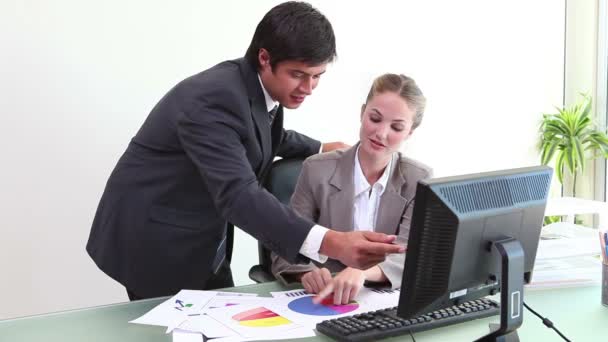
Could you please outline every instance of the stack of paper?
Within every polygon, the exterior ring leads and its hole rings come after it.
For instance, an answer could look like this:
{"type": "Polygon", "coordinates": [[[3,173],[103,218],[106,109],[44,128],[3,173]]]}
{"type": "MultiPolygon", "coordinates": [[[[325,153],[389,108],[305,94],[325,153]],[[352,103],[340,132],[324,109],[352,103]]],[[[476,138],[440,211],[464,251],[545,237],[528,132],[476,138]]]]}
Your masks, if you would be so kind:
{"type": "Polygon", "coordinates": [[[345,305],[333,305],[331,297],[315,305],[312,301],[313,296],[301,289],[272,293],[272,297],[258,297],[254,294],[238,294],[225,292],[184,290],[131,323],[167,326],[167,333],[173,332],[174,342],[187,342],[202,341],[202,335],[217,342],[248,341],[263,339],[288,339],[315,336],[314,329],[317,323],[329,319],[346,316],[398,305],[399,290],[363,288],[354,301],[345,305]]]}
{"type": "Polygon", "coordinates": [[[531,283],[525,286],[530,289],[540,289],[595,285],[601,282],[601,265],[597,240],[597,230],[567,223],[559,223],[543,228],[543,235],[540,239],[531,283]]]}
{"type": "Polygon", "coordinates": [[[216,307],[222,307],[240,304],[251,300],[257,298],[257,294],[208,291],[182,290],[176,295],[159,305],[142,316],[130,322],[131,323],[163,326],[167,327],[167,333],[173,332],[174,341],[180,341],[184,342],[195,341],[202,341],[202,334],[210,338],[234,336],[235,332],[215,320],[206,314],[206,312],[216,307]]]}

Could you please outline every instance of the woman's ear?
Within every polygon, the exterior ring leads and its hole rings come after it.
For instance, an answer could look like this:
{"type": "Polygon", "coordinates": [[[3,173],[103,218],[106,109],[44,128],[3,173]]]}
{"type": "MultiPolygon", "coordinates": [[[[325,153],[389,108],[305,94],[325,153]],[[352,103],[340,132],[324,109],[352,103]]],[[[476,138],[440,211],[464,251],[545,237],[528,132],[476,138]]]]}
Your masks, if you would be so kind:
{"type": "Polygon", "coordinates": [[[410,131],[404,140],[406,140],[410,138],[414,132],[415,129],[411,129],[410,131]]]}
{"type": "Polygon", "coordinates": [[[366,105],[364,102],[361,107],[360,119],[361,123],[363,119],[363,115],[365,110],[366,105]]]}

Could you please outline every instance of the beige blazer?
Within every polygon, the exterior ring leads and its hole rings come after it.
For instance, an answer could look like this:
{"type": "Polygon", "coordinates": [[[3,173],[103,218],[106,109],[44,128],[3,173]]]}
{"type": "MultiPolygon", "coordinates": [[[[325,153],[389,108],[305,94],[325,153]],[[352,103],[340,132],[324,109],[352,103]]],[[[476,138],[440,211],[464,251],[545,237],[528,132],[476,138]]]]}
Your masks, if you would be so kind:
{"type": "MultiPolygon", "coordinates": [[[[357,144],[349,149],[314,155],[306,159],[290,202],[291,207],[300,215],[313,221],[322,226],[345,232],[353,231],[354,189],[354,169],[357,144]]],[[[375,232],[398,235],[398,243],[407,245],[416,187],[418,180],[432,177],[432,170],[427,166],[412,159],[403,156],[399,153],[393,153],[392,166],[386,188],[380,199],[375,232]]],[[[326,267],[333,273],[346,268],[339,260],[330,259],[324,264],[313,262],[306,264],[291,264],[273,253],[271,269],[276,278],[285,283],[289,282],[283,275],[307,272],[319,267],[326,267]]],[[[400,288],[405,258],[405,253],[388,256],[379,266],[394,288],[400,288]]]]}

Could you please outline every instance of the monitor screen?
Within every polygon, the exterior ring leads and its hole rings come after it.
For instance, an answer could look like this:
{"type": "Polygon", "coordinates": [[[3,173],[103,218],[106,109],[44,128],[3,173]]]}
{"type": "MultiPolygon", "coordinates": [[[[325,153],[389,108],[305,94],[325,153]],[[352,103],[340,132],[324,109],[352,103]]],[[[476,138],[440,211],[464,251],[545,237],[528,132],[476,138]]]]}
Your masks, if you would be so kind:
{"type": "Polygon", "coordinates": [[[398,311],[399,317],[408,318],[496,293],[501,287],[501,258],[494,255],[492,244],[506,238],[514,239],[520,243],[523,251],[523,273],[521,267],[511,277],[524,283],[530,281],[544,215],[545,208],[553,171],[548,166],[531,167],[426,180],[418,183],[408,244],[398,311]]]}

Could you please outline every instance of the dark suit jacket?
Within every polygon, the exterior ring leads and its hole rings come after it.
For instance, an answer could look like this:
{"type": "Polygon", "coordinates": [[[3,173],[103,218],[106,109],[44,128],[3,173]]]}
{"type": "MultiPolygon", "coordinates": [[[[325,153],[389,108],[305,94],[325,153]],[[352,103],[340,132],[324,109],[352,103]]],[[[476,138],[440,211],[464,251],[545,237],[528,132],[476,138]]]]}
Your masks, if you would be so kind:
{"type": "Polygon", "coordinates": [[[297,253],[314,223],[300,217],[262,188],[259,183],[268,169],[275,155],[286,157],[307,156],[319,152],[320,142],[292,131],[283,131],[283,109],[279,109],[271,129],[264,97],[255,68],[243,59],[224,62],[184,80],[167,93],[153,109],[112,172],[96,212],[87,246],[88,253],[103,271],[139,296],[149,297],[173,294],[183,288],[201,289],[211,274],[225,241],[226,227],[229,222],[249,233],[279,255],[294,263],[308,260],[297,253]]]}

